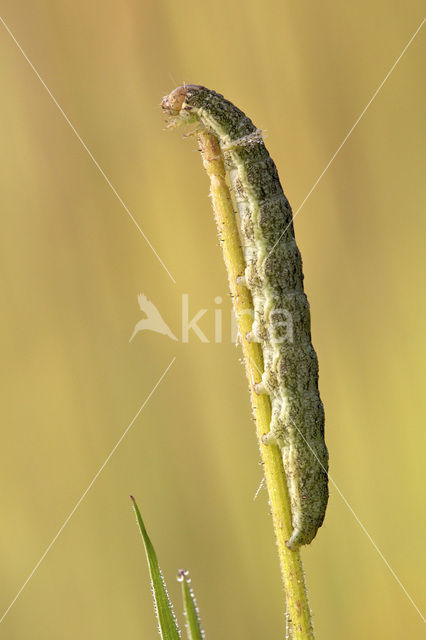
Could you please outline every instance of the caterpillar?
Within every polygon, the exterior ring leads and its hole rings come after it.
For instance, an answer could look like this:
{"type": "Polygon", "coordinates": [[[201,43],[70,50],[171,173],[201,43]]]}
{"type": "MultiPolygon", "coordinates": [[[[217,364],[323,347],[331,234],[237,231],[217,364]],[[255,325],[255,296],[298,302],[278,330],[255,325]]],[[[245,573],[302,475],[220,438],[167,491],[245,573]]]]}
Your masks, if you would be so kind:
{"type": "Polygon", "coordinates": [[[291,550],[312,541],[323,522],[328,499],[328,453],[324,438],[324,410],[318,387],[318,359],[311,342],[310,308],[303,286],[302,259],[295,240],[292,211],[281,185],[277,169],[264,144],[261,132],[244,113],[218,93],[199,85],[184,85],[176,89],[162,100],[162,109],[171,119],[171,125],[194,122],[217,138],[226,166],[239,217],[239,226],[246,266],[242,281],[249,289],[253,298],[254,314],[252,329],[247,339],[261,343],[264,361],[262,383],[257,386],[256,393],[266,393],[270,396],[272,411],[270,431],[264,438],[265,444],[276,443],[280,447],[290,499],[292,518],[292,532],[287,544],[291,550]]]}

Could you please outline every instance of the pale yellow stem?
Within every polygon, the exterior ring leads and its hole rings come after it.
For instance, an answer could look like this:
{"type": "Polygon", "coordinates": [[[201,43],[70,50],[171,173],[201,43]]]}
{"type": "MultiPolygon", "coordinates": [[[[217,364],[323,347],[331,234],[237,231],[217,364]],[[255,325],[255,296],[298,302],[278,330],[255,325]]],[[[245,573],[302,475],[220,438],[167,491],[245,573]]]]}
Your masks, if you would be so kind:
{"type": "Polygon", "coordinates": [[[258,343],[247,342],[246,335],[250,332],[254,315],[251,293],[245,286],[237,283],[237,278],[244,275],[245,263],[235,214],[229,189],[226,182],[224,161],[217,138],[213,135],[204,131],[198,135],[204,167],[210,179],[212,200],[217,226],[229,279],[229,284],[240,334],[246,371],[250,389],[252,408],[256,423],[257,434],[269,498],[287,604],[287,611],[291,619],[294,640],[312,640],[314,636],[301,559],[299,551],[290,551],[285,543],[290,537],[292,528],[290,503],[280,451],[276,444],[264,445],[261,437],[269,431],[271,416],[271,403],[267,394],[257,395],[253,386],[260,382],[263,369],[263,359],[261,347],[258,343]]]}

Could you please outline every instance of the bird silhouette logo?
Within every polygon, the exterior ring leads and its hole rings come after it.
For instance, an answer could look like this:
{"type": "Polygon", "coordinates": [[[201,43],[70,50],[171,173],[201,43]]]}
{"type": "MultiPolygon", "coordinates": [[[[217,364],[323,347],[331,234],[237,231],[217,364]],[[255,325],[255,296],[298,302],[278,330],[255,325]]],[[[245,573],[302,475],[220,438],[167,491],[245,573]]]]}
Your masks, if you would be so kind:
{"type": "Polygon", "coordinates": [[[141,311],[148,317],[142,319],[136,324],[132,335],[129,341],[129,344],[139,331],[148,330],[153,331],[167,336],[173,340],[178,342],[178,338],[173,333],[163,319],[160,313],[153,303],[143,294],[138,294],[138,301],[141,311]]]}

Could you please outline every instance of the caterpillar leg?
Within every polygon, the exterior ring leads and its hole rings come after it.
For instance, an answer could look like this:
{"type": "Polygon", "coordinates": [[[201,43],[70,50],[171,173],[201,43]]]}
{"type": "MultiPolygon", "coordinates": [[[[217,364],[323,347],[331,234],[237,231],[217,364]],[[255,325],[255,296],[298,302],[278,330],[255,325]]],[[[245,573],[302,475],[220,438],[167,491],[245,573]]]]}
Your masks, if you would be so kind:
{"type": "Polygon", "coordinates": [[[279,445],[282,438],[282,433],[271,428],[271,430],[267,433],[262,436],[262,443],[265,445],[275,444],[279,445]]]}
{"type": "MultiPolygon", "coordinates": [[[[188,131],[183,134],[183,138],[188,138],[196,136],[198,136],[199,133],[204,130],[204,128],[201,124],[197,123],[197,124],[194,128],[189,131],[188,131]]],[[[189,118],[188,118],[187,122],[190,122],[189,118]]]]}
{"type": "Polygon", "coordinates": [[[320,523],[304,522],[300,526],[296,526],[293,530],[290,539],[286,542],[286,546],[291,550],[296,550],[302,545],[310,544],[316,535],[318,529],[322,522],[322,519],[320,523]]]}
{"type": "MultiPolygon", "coordinates": [[[[262,377],[260,382],[255,384],[254,387],[255,393],[258,395],[266,394],[271,395],[271,390],[269,386],[267,380],[267,378],[263,372],[262,377]]],[[[274,420],[271,421],[274,422],[274,420]]]]}
{"type": "Polygon", "coordinates": [[[286,546],[291,550],[298,550],[299,546],[306,543],[305,539],[306,535],[301,529],[293,529],[290,539],[286,541],[286,546]]]}
{"type": "Polygon", "coordinates": [[[270,431],[262,436],[262,440],[263,444],[267,445],[271,444],[275,444],[282,448],[283,444],[283,430],[277,419],[273,416],[271,422],[270,427],[270,431]]]}
{"type": "Polygon", "coordinates": [[[251,331],[247,333],[245,337],[246,337],[247,342],[252,343],[262,343],[262,341],[257,337],[253,331],[251,331]]]}
{"type": "Polygon", "coordinates": [[[261,382],[254,385],[255,394],[260,395],[268,393],[263,382],[261,382]]]}

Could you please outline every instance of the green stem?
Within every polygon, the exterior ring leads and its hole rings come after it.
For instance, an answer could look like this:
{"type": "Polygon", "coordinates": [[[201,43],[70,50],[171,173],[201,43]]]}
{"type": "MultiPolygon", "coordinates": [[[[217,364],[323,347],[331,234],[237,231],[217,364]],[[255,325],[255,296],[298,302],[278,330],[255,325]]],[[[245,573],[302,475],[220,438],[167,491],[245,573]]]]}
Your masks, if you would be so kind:
{"type": "Polygon", "coordinates": [[[229,284],[241,339],[246,372],[250,389],[252,408],[256,423],[257,434],[269,498],[287,604],[287,610],[290,617],[294,640],[312,640],[314,636],[302,564],[299,551],[290,551],[285,542],[291,537],[291,508],[280,450],[275,444],[263,445],[262,436],[268,432],[271,419],[271,406],[269,396],[265,394],[257,395],[253,386],[260,382],[263,369],[263,358],[260,344],[246,341],[246,335],[250,332],[254,314],[253,304],[250,292],[245,286],[237,283],[237,278],[244,275],[245,265],[236,218],[229,189],[226,182],[225,168],[218,140],[214,135],[204,131],[198,135],[204,167],[210,179],[213,205],[217,227],[229,280],[229,284]]]}

